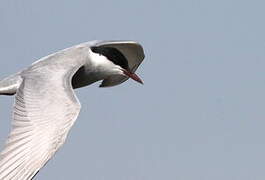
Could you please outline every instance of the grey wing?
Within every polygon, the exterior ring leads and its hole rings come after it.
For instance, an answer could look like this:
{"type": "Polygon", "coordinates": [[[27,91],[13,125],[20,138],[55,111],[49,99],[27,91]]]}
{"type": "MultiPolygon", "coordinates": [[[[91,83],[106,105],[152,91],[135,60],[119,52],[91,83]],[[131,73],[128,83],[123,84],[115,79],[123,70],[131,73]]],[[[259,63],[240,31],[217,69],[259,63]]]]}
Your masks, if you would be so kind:
{"type": "Polygon", "coordinates": [[[45,164],[65,141],[68,132],[79,114],[80,108],[80,104],[73,91],[71,84],[71,77],[74,72],[58,71],[53,71],[55,73],[50,74],[46,72],[32,72],[23,76],[23,80],[19,88],[15,97],[15,102],[13,114],[12,130],[7,140],[6,146],[0,155],[0,179],[7,180],[27,180],[32,178],[45,164]]]}
{"type": "MultiPolygon", "coordinates": [[[[129,68],[134,73],[142,62],[145,56],[144,53],[142,46],[138,43],[133,41],[100,41],[95,44],[95,46],[109,47],[113,47],[116,48],[123,53],[123,55],[127,58],[128,62],[129,68]]],[[[112,86],[120,84],[128,79],[127,77],[119,75],[115,75],[111,77],[110,77],[107,79],[103,80],[102,85],[101,83],[100,87],[105,87],[112,86]]]]}

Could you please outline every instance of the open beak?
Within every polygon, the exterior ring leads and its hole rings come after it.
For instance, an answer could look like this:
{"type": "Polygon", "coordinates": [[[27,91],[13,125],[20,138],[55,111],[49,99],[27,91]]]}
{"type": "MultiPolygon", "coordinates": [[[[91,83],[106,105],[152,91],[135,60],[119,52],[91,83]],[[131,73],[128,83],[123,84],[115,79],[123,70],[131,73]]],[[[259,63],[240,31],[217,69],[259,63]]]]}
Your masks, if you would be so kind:
{"type": "Polygon", "coordinates": [[[129,70],[124,70],[123,68],[123,73],[127,76],[136,81],[142,84],[143,84],[143,82],[140,78],[139,76],[134,73],[127,71],[129,70]]]}

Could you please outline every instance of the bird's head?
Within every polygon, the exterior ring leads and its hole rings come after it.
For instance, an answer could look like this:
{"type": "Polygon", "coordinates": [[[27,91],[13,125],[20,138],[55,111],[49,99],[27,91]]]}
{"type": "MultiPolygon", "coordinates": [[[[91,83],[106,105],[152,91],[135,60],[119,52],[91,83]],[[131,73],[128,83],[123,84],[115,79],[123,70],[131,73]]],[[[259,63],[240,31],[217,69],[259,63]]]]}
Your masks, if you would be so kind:
{"type": "MultiPolygon", "coordinates": [[[[91,47],[91,59],[93,62],[98,72],[103,75],[102,79],[106,80],[113,78],[114,80],[116,75],[118,79],[121,76],[128,78],[130,78],[142,84],[143,84],[143,82],[139,77],[138,75],[131,71],[128,64],[128,60],[126,58],[118,49],[111,47],[101,47],[93,46],[95,47],[91,47]]],[[[100,87],[105,87],[109,86],[116,85],[113,81],[113,83],[104,84],[104,80],[100,87]]]]}

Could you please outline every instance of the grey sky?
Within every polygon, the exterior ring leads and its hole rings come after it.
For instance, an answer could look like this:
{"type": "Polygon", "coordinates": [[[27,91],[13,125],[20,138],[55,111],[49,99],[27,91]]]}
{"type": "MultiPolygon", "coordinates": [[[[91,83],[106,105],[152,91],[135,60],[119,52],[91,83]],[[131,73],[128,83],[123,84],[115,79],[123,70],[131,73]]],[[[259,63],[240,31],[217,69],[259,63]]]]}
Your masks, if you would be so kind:
{"type": "MultiPolygon", "coordinates": [[[[245,0],[198,0],[144,1],[140,0],[128,1],[91,1],[83,0],[67,1],[1,0],[0,5],[0,77],[5,77],[27,66],[39,58],[61,49],[86,41],[97,39],[127,39],[139,41],[145,49],[146,59],[137,71],[145,82],[144,87],[130,80],[118,87],[99,89],[97,84],[76,91],[82,105],[82,110],[64,146],[39,174],[36,179],[41,180],[47,179],[66,180],[78,179],[83,180],[91,179],[96,180],[236,180],[265,180],[265,130],[265,110],[265,50],[264,1],[258,0],[249,1],[245,0]]],[[[0,147],[9,133],[13,97],[0,96],[0,147]]]]}

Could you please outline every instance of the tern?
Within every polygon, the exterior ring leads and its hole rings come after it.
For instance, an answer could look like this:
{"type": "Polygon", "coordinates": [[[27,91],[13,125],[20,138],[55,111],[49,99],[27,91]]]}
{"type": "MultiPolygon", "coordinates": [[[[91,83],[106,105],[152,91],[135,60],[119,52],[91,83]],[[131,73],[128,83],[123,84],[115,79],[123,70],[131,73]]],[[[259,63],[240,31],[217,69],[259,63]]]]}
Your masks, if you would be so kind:
{"type": "Polygon", "coordinates": [[[0,155],[0,180],[32,180],[39,171],[64,143],[70,129],[73,125],[80,111],[81,106],[74,92],[74,89],[86,86],[98,81],[103,80],[99,87],[108,87],[120,84],[130,78],[140,83],[144,82],[134,73],[144,58],[144,52],[142,47],[139,43],[132,41],[101,41],[97,40],[80,44],[57,52],[42,58],[23,70],[0,81],[0,95],[15,95],[15,101],[13,110],[12,128],[3,150],[0,155]]]}

